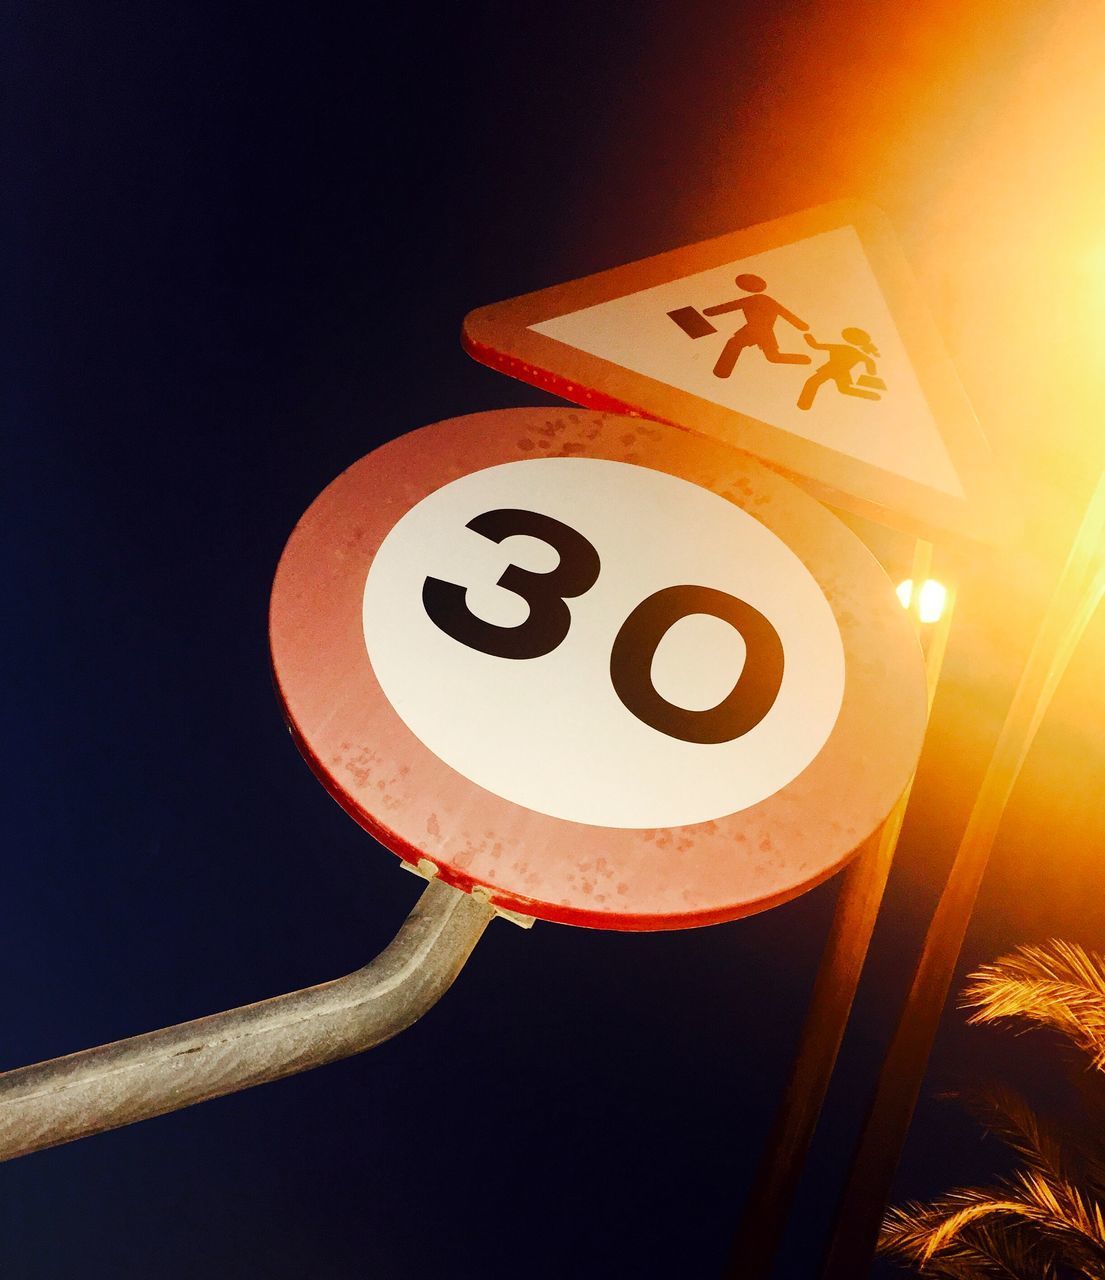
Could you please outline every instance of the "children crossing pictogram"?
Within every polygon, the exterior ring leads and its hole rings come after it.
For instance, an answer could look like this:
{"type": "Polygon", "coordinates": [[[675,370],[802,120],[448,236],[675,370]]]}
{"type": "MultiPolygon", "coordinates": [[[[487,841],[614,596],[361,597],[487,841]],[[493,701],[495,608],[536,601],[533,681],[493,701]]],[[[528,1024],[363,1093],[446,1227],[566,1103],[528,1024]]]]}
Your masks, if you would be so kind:
{"type": "Polygon", "coordinates": [[[871,208],[843,201],[476,310],[465,319],[464,343],[471,354],[495,367],[587,406],[628,411],[682,426],[749,451],[810,486],[833,503],[912,531],[945,529],[1001,540],[1009,526],[991,476],[994,463],[946,354],[884,219],[871,208]]]}
{"type": "Polygon", "coordinates": [[[736,276],[736,284],[747,292],[744,297],[698,310],[690,305],[668,311],[668,315],[692,340],[718,333],[706,318],[740,310],[747,321],[725,344],[713,368],[714,377],[729,378],[743,350],[750,347],[758,348],[768,362],[779,364],[810,364],[813,357],[800,353],[781,353],[775,331],[776,322],[783,320],[804,333],[806,343],[813,349],[828,352],[828,358],[804,384],[797,400],[797,408],[810,410],[820,387],[831,380],[841,394],[878,401],[887,384],[877,375],[876,359],[880,354],[867,331],[856,327],[847,327],[840,332],[845,344],[820,342],[810,331],[810,325],[766,293],[767,282],[761,277],[748,272],[736,276]],[[862,364],[865,372],[853,380],[852,369],[862,364]]]}

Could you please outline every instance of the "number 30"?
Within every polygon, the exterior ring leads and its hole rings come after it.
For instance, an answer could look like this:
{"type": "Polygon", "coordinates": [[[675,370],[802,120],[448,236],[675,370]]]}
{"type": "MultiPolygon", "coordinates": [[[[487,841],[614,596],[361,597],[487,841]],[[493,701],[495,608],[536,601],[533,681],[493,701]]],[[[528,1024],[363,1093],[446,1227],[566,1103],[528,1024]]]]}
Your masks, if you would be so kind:
{"type": "MultiPolygon", "coordinates": [[[[784,658],[781,640],[772,623],[752,605],[722,591],[704,586],[674,585],[651,594],[630,613],[615,638],[610,657],[610,678],[618,698],[635,717],[659,732],[690,743],[717,744],[732,741],[755,728],[771,710],[781,686],[784,658]],[[718,705],[705,710],[689,710],[671,703],[656,690],[651,678],[652,659],[663,636],[679,619],[696,614],[712,615],[729,623],[742,637],[746,647],[746,661],[733,689],[718,705]]],[[[504,627],[485,622],[467,608],[465,587],[427,576],[422,589],[423,606],[432,622],[447,635],[474,650],[506,659],[531,659],[546,655],[561,645],[571,626],[571,614],[565,600],[583,595],[596,583],[600,570],[600,557],[592,544],[575,529],[551,517],[531,511],[507,508],[485,512],[471,520],[467,527],[496,543],[520,534],[544,541],[559,554],[559,564],[550,572],[540,573],[509,565],[496,584],[520,596],[529,605],[529,617],[518,626],[504,627]]]]}

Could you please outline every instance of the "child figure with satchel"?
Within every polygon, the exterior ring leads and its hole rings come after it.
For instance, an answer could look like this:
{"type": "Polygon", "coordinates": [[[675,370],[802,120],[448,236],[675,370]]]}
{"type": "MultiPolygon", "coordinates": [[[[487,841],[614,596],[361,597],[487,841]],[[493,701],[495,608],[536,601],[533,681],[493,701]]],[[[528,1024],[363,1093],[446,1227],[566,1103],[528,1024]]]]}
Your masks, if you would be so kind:
{"type": "Polygon", "coordinates": [[[820,387],[830,381],[835,382],[838,390],[843,394],[871,400],[881,400],[880,392],[886,389],[886,384],[877,374],[875,359],[880,353],[867,332],[858,328],[850,327],[842,330],[841,335],[845,344],[821,344],[809,332],[804,335],[806,343],[812,347],[829,353],[828,358],[804,384],[796,406],[803,410],[809,410],[820,387]],[[862,363],[866,371],[853,382],[852,369],[862,363]]]}

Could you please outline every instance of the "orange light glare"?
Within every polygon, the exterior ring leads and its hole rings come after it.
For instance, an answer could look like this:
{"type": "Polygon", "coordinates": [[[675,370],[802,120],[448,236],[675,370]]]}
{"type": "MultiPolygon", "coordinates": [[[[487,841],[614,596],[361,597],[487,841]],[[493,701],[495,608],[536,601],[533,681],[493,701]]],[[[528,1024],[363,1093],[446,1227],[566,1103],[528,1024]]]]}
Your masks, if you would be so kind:
{"type": "Polygon", "coordinates": [[[921,585],[914,600],[914,585],[912,579],[906,579],[899,583],[896,589],[896,593],[903,607],[909,609],[915,604],[916,613],[922,624],[933,624],[942,617],[946,604],[947,590],[943,584],[933,579],[926,579],[921,585]]]}
{"type": "Polygon", "coordinates": [[[946,587],[938,581],[933,579],[927,579],[921,586],[918,603],[918,615],[922,623],[929,624],[934,623],[940,619],[943,614],[947,597],[946,587]]]}

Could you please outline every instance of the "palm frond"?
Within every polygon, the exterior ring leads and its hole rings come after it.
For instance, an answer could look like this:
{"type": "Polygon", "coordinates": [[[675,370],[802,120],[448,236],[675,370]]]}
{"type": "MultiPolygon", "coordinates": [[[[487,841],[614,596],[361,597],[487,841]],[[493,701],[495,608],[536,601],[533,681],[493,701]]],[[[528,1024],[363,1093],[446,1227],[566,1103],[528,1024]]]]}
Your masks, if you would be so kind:
{"type": "Polygon", "coordinates": [[[944,1216],[942,1207],[921,1205],[915,1201],[903,1206],[890,1209],[885,1216],[880,1233],[878,1249],[880,1254],[911,1264],[927,1275],[945,1277],[949,1280],[990,1280],[990,1272],[961,1245],[944,1251],[934,1258],[929,1247],[933,1232],[938,1228],[944,1216]]]}
{"type": "Polygon", "coordinates": [[[957,1189],[926,1205],[911,1203],[887,1213],[880,1238],[880,1252],[910,1265],[923,1275],[951,1280],[1059,1280],[1076,1275],[1084,1280],[1105,1280],[1105,957],[1070,943],[1055,940],[1039,946],[1025,946],[972,974],[965,996],[971,1023],[1017,1023],[1057,1028],[1097,1069],[1081,1071],[1076,1081],[1086,1106],[1078,1128],[1046,1121],[1014,1090],[995,1084],[959,1094],[987,1129],[1003,1139],[1020,1158],[1023,1167],[991,1187],[957,1189]]]}
{"type": "Polygon", "coordinates": [[[1060,1280],[1056,1262],[1033,1231],[1022,1223],[1004,1221],[998,1225],[977,1221],[963,1228],[954,1239],[946,1241],[939,1252],[932,1253],[932,1229],[938,1226],[944,1214],[944,1207],[924,1206],[914,1203],[888,1212],[880,1237],[880,1253],[915,1266],[926,1276],[944,1277],[948,1280],[1060,1280]]]}
{"type": "Polygon", "coordinates": [[[1046,1123],[1020,1094],[1003,1084],[991,1083],[971,1089],[960,1090],[954,1095],[965,1105],[986,1129],[1000,1138],[1025,1161],[1029,1168],[1059,1183],[1070,1175],[1064,1153],[1064,1145],[1067,1135],[1061,1135],[1046,1123]]]}
{"type": "Polygon", "coordinates": [[[995,1229],[982,1222],[967,1231],[963,1246],[965,1256],[976,1260],[981,1273],[989,1280],[1059,1280],[1058,1263],[1049,1254],[1043,1242],[1029,1229],[1006,1225],[995,1229]]]}
{"type": "Polygon", "coordinates": [[[1100,1250],[1105,1262],[1105,1214],[1098,1202],[1085,1195],[1073,1184],[1064,1183],[1057,1187],[1049,1180],[1032,1171],[1020,1169],[1009,1183],[1023,1198],[1025,1203],[1050,1216],[1055,1227],[1083,1236],[1100,1250]]]}
{"type": "Polygon", "coordinates": [[[1090,1277],[1105,1277],[1105,1211],[1100,1201],[1085,1195],[1073,1184],[1065,1183],[1058,1190],[1045,1179],[1027,1169],[1016,1174],[1009,1184],[1013,1191],[1023,1197],[1025,1220],[1035,1223],[1070,1264],[1081,1268],[1090,1277]]]}
{"type": "MultiPolygon", "coordinates": [[[[1105,1279],[1105,1214],[1100,1203],[1082,1194],[1075,1185],[1064,1181],[1059,1186],[1035,1171],[1024,1170],[991,1188],[962,1188],[948,1193],[926,1206],[913,1204],[888,1212],[880,1238],[881,1251],[903,1258],[919,1266],[923,1274],[933,1274],[937,1266],[986,1266],[982,1240],[995,1247],[1011,1231],[1022,1246],[1031,1241],[1037,1246],[1026,1280],[1048,1264],[1055,1270],[1061,1265],[1073,1266],[1091,1280],[1105,1279]]],[[[1003,1274],[992,1266],[1005,1265],[1000,1252],[995,1252],[990,1274],[1003,1274]]]]}
{"type": "Polygon", "coordinates": [[[993,1188],[962,1188],[951,1191],[927,1205],[911,1203],[901,1208],[891,1209],[887,1214],[880,1237],[880,1247],[886,1252],[897,1253],[923,1263],[928,1263],[951,1247],[967,1227],[988,1218],[1007,1216],[1019,1217],[1024,1208],[1023,1202],[1010,1195],[1006,1189],[1000,1186],[993,1188]]]}
{"type": "Polygon", "coordinates": [[[1080,1173],[1077,1180],[1098,1198],[1105,1199],[1105,1072],[1089,1070],[1083,1067],[1071,1073],[1081,1119],[1078,1130],[1065,1144],[1073,1155],[1080,1173]]]}
{"type": "Polygon", "coordinates": [[[1046,944],[1024,946],[971,974],[963,1003],[972,1010],[968,1022],[976,1024],[1015,1020],[1054,1027],[1090,1056],[1096,1069],[1105,1070],[1105,958],[1078,945],[1054,939],[1046,944]]]}

